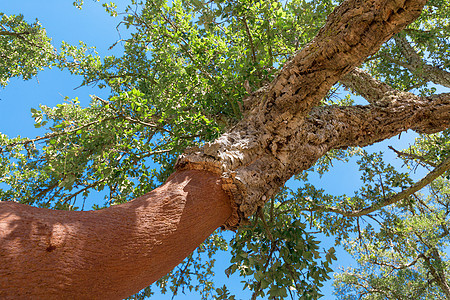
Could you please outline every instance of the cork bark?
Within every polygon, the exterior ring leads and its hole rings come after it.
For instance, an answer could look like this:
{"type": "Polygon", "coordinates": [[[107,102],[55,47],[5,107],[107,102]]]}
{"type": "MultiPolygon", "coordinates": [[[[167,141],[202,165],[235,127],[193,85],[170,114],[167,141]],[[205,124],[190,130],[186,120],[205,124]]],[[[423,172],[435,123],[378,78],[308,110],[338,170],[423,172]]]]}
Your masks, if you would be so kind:
{"type": "Polygon", "coordinates": [[[163,186],[129,203],[93,212],[69,212],[44,210],[11,203],[0,203],[0,299],[118,299],[131,295],[165,274],[200,244],[213,230],[222,225],[229,228],[235,228],[269,199],[292,175],[309,168],[319,158],[331,149],[368,145],[393,136],[408,129],[424,132],[434,132],[450,127],[450,98],[448,94],[424,98],[382,87],[367,74],[353,70],[366,58],[377,51],[381,44],[401,30],[419,15],[426,0],[348,0],[336,9],[313,41],[297,53],[284,65],[276,79],[268,86],[245,99],[246,117],[233,128],[216,140],[201,148],[188,150],[178,159],[176,171],[163,186]],[[350,71],[349,81],[354,82],[352,88],[371,100],[369,105],[348,107],[318,106],[320,101],[334,84],[350,71]]]}
{"type": "Polygon", "coordinates": [[[426,63],[420,55],[419,55],[408,41],[405,36],[401,35],[396,35],[394,38],[397,46],[398,46],[406,62],[400,62],[401,66],[409,70],[412,74],[416,74],[428,82],[433,82],[433,83],[447,87],[450,87],[450,73],[444,70],[439,67],[430,65],[426,63]]]}

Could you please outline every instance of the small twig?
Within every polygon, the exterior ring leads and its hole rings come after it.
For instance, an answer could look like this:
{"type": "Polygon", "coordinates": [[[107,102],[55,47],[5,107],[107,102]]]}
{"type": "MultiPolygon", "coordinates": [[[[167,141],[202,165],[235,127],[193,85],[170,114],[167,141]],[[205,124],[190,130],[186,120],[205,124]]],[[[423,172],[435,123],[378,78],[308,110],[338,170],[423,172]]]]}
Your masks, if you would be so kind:
{"type": "MultiPolygon", "coordinates": [[[[176,282],[179,283],[181,279],[186,273],[186,271],[192,260],[192,255],[193,257],[192,253],[188,258],[188,260],[185,265],[183,269],[179,271],[181,272],[180,273],[176,282]]],[[[175,296],[178,290],[178,285],[177,287],[176,285],[175,290],[173,293],[172,299],[174,299],[175,296]]]]}
{"type": "Polygon", "coordinates": [[[418,191],[430,183],[437,178],[450,169],[450,155],[440,164],[432,171],[428,173],[425,177],[408,188],[388,198],[383,201],[376,203],[368,207],[358,210],[350,211],[346,211],[336,207],[330,207],[318,206],[310,208],[302,209],[305,211],[309,211],[332,212],[340,214],[346,217],[357,217],[369,214],[381,208],[395,203],[409,196],[418,191]]]}
{"type": "MultiPolygon", "coordinates": [[[[275,250],[277,249],[275,241],[271,241],[271,246],[269,254],[267,258],[267,260],[264,266],[263,265],[262,273],[265,273],[270,262],[272,258],[272,256],[275,250]]],[[[258,281],[257,286],[252,295],[251,300],[255,300],[257,297],[257,293],[260,291],[261,287],[261,281],[258,281]]]]}
{"type": "Polygon", "coordinates": [[[37,137],[33,139],[26,139],[22,141],[4,145],[4,147],[12,147],[17,145],[24,144],[34,143],[38,141],[44,140],[72,133],[85,128],[101,122],[113,119],[115,118],[111,117],[110,118],[106,118],[90,122],[86,124],[79,127],[74,128],[70,130],[64,130],[56,132],[50,133],[41,137],[37,137]]]}
{"type": "Polygon", "coordinates": [[[263,223],[263,226],[269,239],[272,241],[274,240],[272,235],[266,222],[262,208],[258,207],[258,213],[263,223]]]}
{"type": "Polygon", "coordinates": [[[96,186],[102,182],[106,181],[106,178],[105,178],[98,181],[92,183],[86,186],[75,193],[68,196],[61,201],[62,203],[66,203],[81,193],[87,190],[96,186]]]}
{"type": "Polygon", "coordinates": [[[382,189],[383,196],[383,200],[386,200],[386,196],[385,189],[384,187],[382,178],[381,173],[379,173],[379,177],[380,185],[382,189]]]}
{"type": "Polygon", "coordinates": [[[256,63],[256,54],[253,42],[253,39],[251,34],[245,17],[240,19],[243,23],[248,37],[249,38],[249,42],[252,53],[252,59],[253,63],[256,63]]]}
{"type": "Polygon", "coordinates": [[[24,38],[21,36],[30,34],[32,33],[28,31],[22,32],[18,32],[4,31],[0,31],[0,36],[16,36],[14,37],[24,38]]]}
{"type": "Polygon", "coordinates": [[[387,147],[396,153],[398,157],[404,157],[416,160],[418,160],[423,163],[429,165],[433,167],[435,167],[438,165],[434,163],[427,160],[422,156],[416,154],[399,151],[392,147],[393,146],[389,146],[387,147]]]}

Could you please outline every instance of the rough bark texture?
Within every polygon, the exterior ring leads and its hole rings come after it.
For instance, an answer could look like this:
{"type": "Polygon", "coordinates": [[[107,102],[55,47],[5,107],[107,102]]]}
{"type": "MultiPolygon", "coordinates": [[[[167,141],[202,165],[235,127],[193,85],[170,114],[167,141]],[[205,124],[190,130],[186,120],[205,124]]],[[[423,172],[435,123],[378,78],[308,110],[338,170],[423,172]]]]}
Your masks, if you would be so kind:
{"type": "MultiPolygon", "coordinates": [[[[340,83],[345,84],[343,85],[355,92],[366,99],[369,103],[374,104],[380,103],[384,100],[388,102],[388,103],[393,102],[389,99],[389,95],[395,95],[399,92],[390,86],[375,79],[371,76],[359,68],[355,68],[350,72],[340,79],[340,83]]],[[[413,98],[417,98],[413,93],[409,93],[413,98]]]]}
{"type": "MultiPolygon", "coordinates": [[[[286,63],[273,83],[263,91],[258,91],[254,99],[246,99],[247,106],[255,107],[247,116],[229,132],[201,149],[194,149],[180,158],[177,164],[178,169],[205,169],[221,174],[225,183],[223,187],[233,195],[236,206],[233,216],[226,225],[233,228],[252,214],[278,191],[281,186],[293,175],[311,166],[320,157],[332,148],[332,143],[327,142],[328,132],[343,131],[343,128],[335,128],[334,115],[322,124],[324,131],[322,136],[305,130],[321,131],[318,127],[306,128],[306,118],[312,108],[317,106],[328,91],[341,77],[356,67],[366,58],[376,52],[383,43],[419,16],[425,0],[394,1],[378,0],[350,0],[345,2],[330,15],[326,24],[311,43],[297,53],[286,63]]],[[[358,120],[363,121],[369,110],[345,110],[346,115],[352,111],[355,115],[350,115],[354,121],[358,120]]],[[[362,140],[363,136],[373,135],[374,131],[367,130],[355,135],[362,140]]],[[[383,134],[372,139],[374,143],[390,135],[383,134]]],[[[382,130],[392,132],[400,132],[386,124],[388,128],[382,130]]],[[[358,144],[349,137],[347,144],[358,144]]],[[[323,115],[331,113],[328,109],[323,109],[323,115]]],[[[341,141],[337,147],[345,147],[345,143],[341,141]]],[[[401,125],[405,131],[407,126],[401,125]]]]}
{"type": "Polygon", "coordinates": [[[430,271],[434,279],[437,283],[446,296],[447,299],[450,299],[450,288],[448,284],[448,281],[445,274],[444,267],[444,263],[441,258],[437,249],[434,247],[429,255],[423,255],[424,259],[425,259],[425,263],[430,271]]]}
{"type": "Polygon", "coordinates": [[[121,299],[132,295],[164,275],[176,266],[230,216],[231,212],[229,196],[222,191],[220,179],[217,175],[203,171],[192,170],[174,173],[164,185],[147,194],[128,203],[96,211],[80,212],[52,211],[9,202],[0,202],[0,299],[121,299]]]}

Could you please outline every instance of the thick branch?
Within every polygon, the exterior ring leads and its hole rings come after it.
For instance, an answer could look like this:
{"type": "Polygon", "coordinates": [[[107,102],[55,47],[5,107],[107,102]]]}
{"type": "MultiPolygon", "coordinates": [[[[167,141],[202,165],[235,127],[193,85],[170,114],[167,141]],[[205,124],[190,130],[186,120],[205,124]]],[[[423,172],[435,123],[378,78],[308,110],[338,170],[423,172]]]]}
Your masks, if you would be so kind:
{"type": "MultiPolygon", "coordinates": [[[[315,109],[310,115],[306,124],[300,131],[307,133],[304,139],[309,142],[311,147],[324,147],[329,150],[354,146],[366,146],[389,138],[409,129],[425,133],[433,133],[450,127],[450,94],[443,94],[425,98],[420,98],[409,93],[398,93],[396,97],[392,96],[389,103],[382,106],[375,105],[344,107],[324,107],[315,109]]],[[[316,207],[309,210],[314,211],[325,211],[338,213],[348,217],[356,217],[368,214],[380,208],[394,203],[416,192],[450,169],[450,156],[421,180],[409,188],[381,202],[357,211],[347,211],[332,207],[316,207]]]]}
{"type": "Polygon", "coordinates": [[[342,107],[333,106],[320,108],[315,109],[308,118],[308,126],[304,129],[312,133],[316,134],[324,135],[323,139],[328,142],[331,148],[343,148],[353,146],[366,146],[389,138],[399,134],[404,131],[411,129],[419,133],[435,133],[450,127],[450,93],[439,94],[424,98],[419,97],[406,93],[398,93],[395,97],[391,95],[390,104],[342,107]]]}
{"type": "Polygon", "coordinates": [[[396,44],[399,48],[403,55],[406,59],[408,63],[403,63],[402,66],[406,67],[410,72],[419,76],[426,80],[446,87],[450,87],[450,73],[438,67],[433,66],[426,63],[415,50],[404,36],[400,35],[394,36],[396,44]]]}
{"type": "Polygon", "coordinates": [[[360,95],[364,98],[370,103],[374,104],[383,102],[383,100],[387,100],[388,96],[399,92],[387,84],[374,79],[371,75],[364,71],[358,68],[356,68],[341,78],[340,82],[346,87],[350,89],[360,95]]]}

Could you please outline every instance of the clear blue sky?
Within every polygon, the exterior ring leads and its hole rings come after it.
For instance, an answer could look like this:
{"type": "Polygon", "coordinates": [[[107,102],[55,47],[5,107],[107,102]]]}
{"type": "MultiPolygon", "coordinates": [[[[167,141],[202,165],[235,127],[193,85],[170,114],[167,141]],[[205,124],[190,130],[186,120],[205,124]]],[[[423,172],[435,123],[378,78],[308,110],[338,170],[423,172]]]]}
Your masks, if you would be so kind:
{"type": "MultiPolygon", "coordinates": [[[[80,40],[91,46],[96,46],[101,55],[112,54],[107,49],[120,38],[115,28],[121,17],[111,18],[104,11],[100,4],[85,0],[85,7],[80,11],[72,6],[72,1],[50,0],[43,1],[29,0],[3,0],[0,6],[0,11],[7,14],[23,14],[28,22],[38,18],[48,34],[53,40],[53,44],[57,49],[63,40],[75,46],[80,40]]],[[[65,96],[72,98],[78,97],[85,106],[89,103],[91,93],[103,97],[109,96],[104,91],[91,87],[82,87],[75,90],[81,83],[81,78],[70,75],[57,69],[41,71],[37,77],[25,82],[20,79],[12,79],[9,85],[4,89],[0,89],[0,132],[12,137],[18,135],[31,137],[42,134],[41,130],[34,128],[30,112],[31,107],[37,108],[40,103],[51,106],[62,102],[65,96]]],[[[323,177],[312,176],[312,182],[318,186],[326,189],[329,194],[352,194],[358,187],[360,174],[358,174],[355,162],[348,164],[336,163],[334,170],[323,177]]],[[[230,255],[224,254],[217,258],[217,287],[226,284],[239,299],[249,299],[251,294],[242,292],[238,277],[227,279],[223,271],[229,264],[230,255]]],[[[386,145],[391,145],[398,149],[404,148],[412,141],[413,135],[402,135],[401,139],[395,138],[372,147],[371,150],[386,149],[386,145]]],[[[338,250],[337,256],[339,260],[332,266],[336,269],[340,266],[344,267],[352,264],[351,258],[343,250],[338,250]]],[[[334,299],[332,294],[331,281],[324,290],[325,299],[334,299]]],[[[196,299],[198,296],[188,294],[187,296],[178,296],[174,299],[196,299]]],[[[153,299],[171,299],[171,295],[157,295],[153,299]]],[[[331,240],[325,241],[323,247],[330,246],[331,240]]],[[[114,51],[119,51],[120,47],[116,47],[114,51]]],[[[389,157],[395,156],[390,152],[389,157]]],[[[117,3],[125,3],[122,0],[117,3]]]]}

